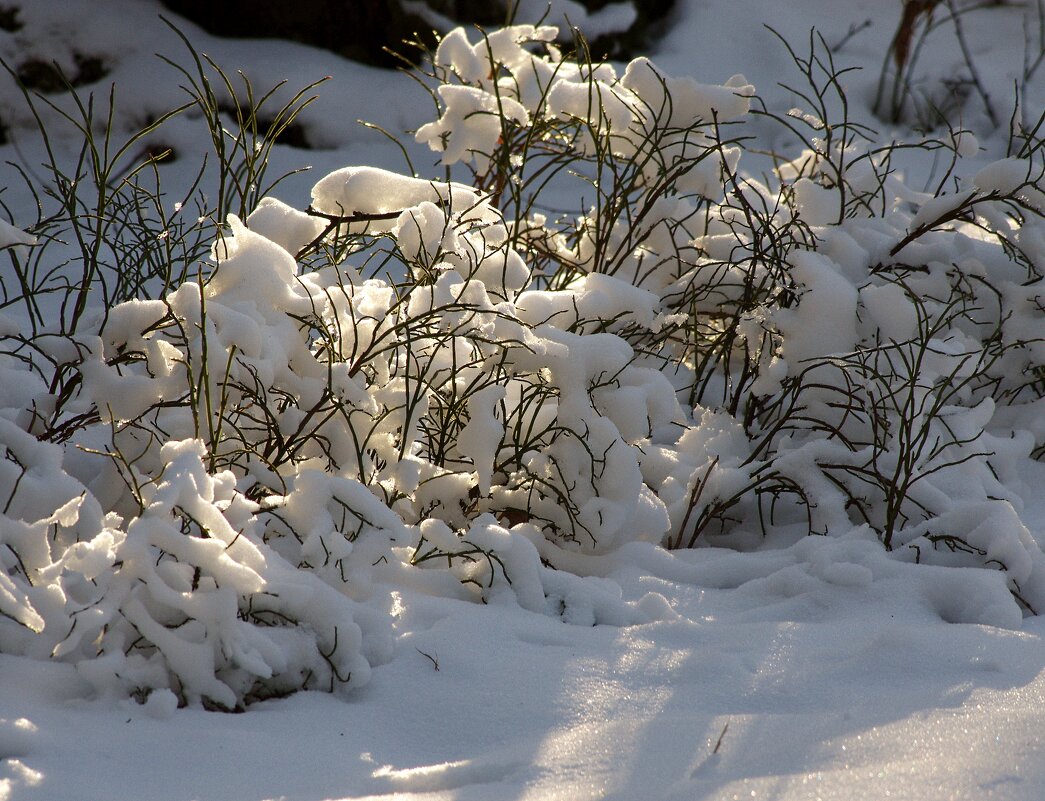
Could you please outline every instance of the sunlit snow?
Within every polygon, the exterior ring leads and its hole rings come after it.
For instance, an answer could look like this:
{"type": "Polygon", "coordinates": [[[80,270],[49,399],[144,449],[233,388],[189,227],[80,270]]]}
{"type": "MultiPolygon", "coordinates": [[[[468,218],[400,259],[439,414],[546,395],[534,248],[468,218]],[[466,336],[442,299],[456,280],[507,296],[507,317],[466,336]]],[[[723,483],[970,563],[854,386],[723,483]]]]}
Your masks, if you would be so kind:
{"type": "MultiPolygon", "coordinates": [[[[264,88],[286,79],[290,90],[330,74],[301,116],[315,149],[274,148],[273,173],[311,166],[228,224],[209,252],[217,272],[203,285],[187,279],[163,298],[115,305],[103,332],[80,352],[83,392],[104,399],[112,427],[152,409],[169,440],[137,466],[91,468],[90,452],[118,446],[117,435],[85,434],[71,455],[29,433],[29,411],[48,391],[36,374],[0,361],[0,488],[1,540],[21,563],[0,566],[0,680],[0,801],[205,800],[619,801],[1045,799],[1045,621],[1045,400],[1007,407],[954,395],[931,436],[948,439],[911,485],[911,502],[934,513],[896,528],[906,551],[886,551],[875,520],[859,520],[844,495],[863,465],[830,437],[783,436],[773,468],[807,492],[807,518],[786,503],[767,537],[755,526],[678,551],[698,499],[727,499],[757,480],[758,462],[735,415],[678,397],[684,380],[640,358],[627,333],[668,331],[681,320],[662,303],[679,285],[664,256],[692,246],[708,266],[742,257],[726,213],[695,240],[666,224],[687,202],[671,195],[642,210],[650,225],[611,275],[593,271],[592,238],[554,236],[541,211],[528,219],[547,252],[580,266],[563,286],[536,285],[496,199],[468,185],[466,168],[484,176],[502,133],[495,111],[523,126],[540,115],[591,124],[574,146],[588,154],[608,135],[623,160],[641,152],[659,125],[671,128],[660,151],[679,161],[708,146],[710,134],[683,130],[692,118],[746,123],[789,161],[727,143],[679,179],[678,191],[717,203],[736,189],[722,177],[748,168],[752,182],[795,178],[788,197],[818,248],[791,253],[788,272],[802,303],[746,319],[739,335],[754,344],[771,327],[783,343],[757,354],[754,390],[767,398],[800,372],[829,388],[833,369],[870,332],[897,353],[927,325],[907,286],[869,279],[884,262],[957,266],[973,277],[1008,269],[996,231],[1008,231],[1029,262],[1045,265],[1045,227],[1017,230],[989,204],[1002,195],[1045,213],[1037,161],[1017,156],[974,92],[949,148],[901,151],[888,178],[858,165],[846,180],[880,187],[892,205],[872,219],[845,219],[839,194],[806,167],[822,157],[760,118],[761,103],[807,130],[794,64],[769,24],[803,56],[815,25],[842,67],[853,118],[878,129],[876,143],[917,136],[910,118],[891,126],[869,115],[900,9],[872,1],[680,0],[646,57],[587,68],[532,55],[567,19],[592,37],[629,26],[636,11],[623,1],[592,12],[568,0],[520,3],[518,26],[486,36],[460,29],[444,37],[434,64],[456,80],[438,89],[439,108],[407,79],[294,43],[217,39],[171,16],[197,49],[264,88]],[[325,471],[325,459],[355,453],[351,425],[321,430],[323,449],[282,473],[274,463],[219,470],[175,405],[190,358],[231,374],[259,387],[294,387],[286,419],[303,426],[331,393],[354,404],[383,460],[367,482],[325,471]],[[389,360],[352,361],[398,336],[392,318],[440,312],[454,344],[424,352],[425,369],[478,385],[497,369],[514,378],[468,394],[454,471],[437,471],[415,451],[432,401],[393,405],[412,391],[389,360]],[[424,277],[424,290],[405,297],[350,258],[339,273],[302,270],[297,258],[343,216],[342,230],[386,234],[424,277]],[[541,442],[518,459],[549,487],[569,486],[572,507],[497,479],[500,443],[526,412],[528,424],[585,433],[541,442]],[[347,357],[330,366],[303,330],[315,316],[338,328],[347,357]],[[934,190],[951,157],[963,165],[944,194],[934,190]],[[554,400],[528,408],[536,385],[554,388],[554,400]],[[482,557],[453,563],[444,555],[466,546],[482,557]],[[130,506],[119,493],[150,471],[130,506]],[[247,497],[255,478],[282,493],[247,497]],[[76,540],[49,561],[61,529],[76,540]],[[403,150],[357,118],[401,136],[403,150]],[[364,536],[347,538],[344,509],[364,536]],[[490,509],[461,512],[478,496],[490,509]],[[185,519],[207,536],[184,536],[185,519]],[[243,705],[257,686],[268,699],[243,705]],[[84,657],[107,636],[106,653],[84,657]]],[[[69,48],[105,57],[118,100],[117,125],[135,126],[184,99],[177,76],[153,54],[184,54],[155,0],[16,0],[23,29],[0,33],[0,55],[13,64],[26,53],[69,61],[69,48]]],[[[1012,86],[1045,45],[1034,38],[1045,13],[1033,3],[969,9],[962,18],[993,108],[1032,122],[1045,106],[1045,65],[1014,99],[1012,86]]],[[[1006,333],[1040,372],[1045,356],[1041,285],[1014,268],[1000,282],[1006,333]]],[[[16,88],[0,85],[3,159],[31,173],[44,156],[16,88]]],[[[24,231],[33,213],[13,166],[4,165],[0,247],[21,254],[38,242],[24,231]]],[[[962,54],[940,33],[918,53],[922,96],[963,69],[962,54]]],[[[926,380],[965,375],[972,325],[923,355],[926,380]]],[[[162,132],[179,159],[164,168],[173,187],[189,186],[201,147],[180,117],[162,132]]],[[[843,429],[847,411],[826,388],[809,407],[843,429]]],[[[22,318],[0,308],[0,336],[17,338],[22,318]]],[[[647,162],[635,180],[656,183],[664,165],[647,162]]],[[[930,266],[917,286],[936,291],[930,266]]]]}

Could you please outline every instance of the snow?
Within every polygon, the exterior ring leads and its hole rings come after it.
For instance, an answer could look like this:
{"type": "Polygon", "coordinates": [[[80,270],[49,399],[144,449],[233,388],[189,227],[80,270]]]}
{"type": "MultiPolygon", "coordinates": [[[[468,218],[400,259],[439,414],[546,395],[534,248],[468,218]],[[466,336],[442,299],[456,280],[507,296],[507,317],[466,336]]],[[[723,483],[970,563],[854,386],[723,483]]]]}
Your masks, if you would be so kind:
{"type": "Polygon", "coordinates": [[[36,238],[13,226],[6,221],[0,220],[0,248],[5,248],[20,245],[32,245],[36,243],[36,238]]]}
{"type": "MultiPolygon", "coordinates": [[[[652,575],[624,582],[634,588],[642,582],[673,594],[679,618],[637,626],[581,628],[503,607],[437,600],[417,609],[395,659],[377,671],[368,687],[346,700],[310,693],[264,704],[242,715],[217,715],[184,708],[159,717],[149,704],[71,701],[77,679],[67,665],[43,665],[29,671],[8,656],[0,658],[9,694],[0,736],[9,754],[4,777],[16,798],[79,799],[137,798],[310,799],[414,798],[419,799],[764,798],[1034,799],[1045,778],[1041,762],[1043,702],[1041,625],[1032,620],[1021,633],[980,625],[944,623],[898,579],[863,591],[807,577],[818,589],[789,597],[796,579],[780,576],[776,591],[751,585],[772,575],[714,589],[652,575]],[[34,788],[20,765],[42,775],[34,788]],[[34,727],[16,728],[21,715],[34,727]]],[[[727,577],[728,554],[708,554],[705,575],[727,577]]]]}
{"type": "MultiPolygon", "coordinates": [[[[116,422],[179,396],[189,355],[209,345],[212,375],[227,370],[232,348],[261,386],[293,386],[304,404],[319,402],[324,368],[298,334],[310,313],[345,324],[343,348],[374,348],[392,329],[398,301],[387,282],[301,272],[294,255],[316,241],[328,221],[302,210],[346,218],[343,230],[390,237],[410,261],[426,266],[434,279],[403,305],[413,317],[461,301],[445,329],[458,332],[455,346],[423,353],[434,373],[463,363],[453,385],[466,396],[467,421],[449,458],[468,468],[438,473],[410,452],[424,408],[402,409],[411,390],[392,362],[371,358],[372,384],[346,368],[331,381],[389,461],[372,484],[322,471],[323,451],[296,475],[263,527],[250,522],[261,507],[243,494],[251,482],[208,467],[206,448],[175,412],[162,420],[171,434],[159,463],[92,472],[26,432],[26,415],[48,388],[24,371],[0,364],[0,440],[13,458],[0,462],[0,487],[11,488],[0,515],[4,540],[39,586],[20,582],[6,553],[0,571],[0,801],[98,801],[112,799],[1026,799],[1045,797],[1045,622],[1019,605],[1013,582],[1037,610],[1045,609],[1045,465],[1027,456],[1042,441],[1042,401],[999,409],[955,396],[930,435],[960,440],[921,460],[911,487],[917,501],[938,514],[894,534],[904,550],[888,553],[870,526],[853,520],[837,480],[819,466],[838,445],[797,430],[776,464],[806,480],[816,507],[813,530],[790,509],[766,538],[746,530],[734,542],[710,532],[704,548],[667,552],[656,543],[684,536],[690,515],[727,500],[758,477],[734,416],[701,406],[683,408],[667,375],[639,359],[624,333],[673,324],[662,313],[663,294],[677,276],[652,271],[642,285],[596,271],[556,289],[529,288],[530,268],[509,243],[509,226],[485,197],[467,184],[429,181],[444,165],[469,164],[482,174],[501,133],[494,109],[526,123],[548,91],[550,111],[562,119],[589,114],[581,71],[551,70],[525,44],[555,35],[546,27],[522,27],[477,41],[474,30],[445,37],[435,61],[462,83],[438,92],[443,105],[436,121],[421,114],[409,81],[289,43],[210,38],[187,23],[178,23],[220,63],[241,67],[260,85],[334,77],[302,116],[324,150],[276,147],[273,170],[300,166],[305,155],[321,176],[293,176],[213,248],[216,276],[203,287],[188,281],[163,301],[136,301],[114,308],[103,336],[82,344],[85,388],[112,401],[105,413],[116,422]],[[556,464],[582,477],[571,513],[495,481],[501,439],[512,424],[567,430],[521,458],[552,486],[556,464]],[[418,129],[407,152],[437,172],[404,171],[398,148],[348,122],[358,116],[395,131],[418,129]],[[984,554],[976,565],[966,553],[915,562],[942,531],[984,554]],[[159,477],[137,487],[140,508],[103,512],[103,501],[150,471],[159,477]],[[469,503],[473,485],[491,508],[456,530],[440,520],[469,503]],[[271,698],[233,714],[205,711],[204,702],[233,708],[250,686],[264,686],[271,698]],[[522,377],[537,374],[555,399],[535,404],[522,377]],[[492,83],[486,50],[497,51],[513,78],[492,83]],[[576,538],[548,539],[538,524],[578,525],[576,538]],[[179,335],[156,326],[170,308],[189,323],[179,335]],[[144,351],[147,370],[136,372],[114,358],[127,351],[144,351]],[[340,692],[282,692],[350,677],[340,692]],[[485,381],[499,358],[514,377],[505,387],[485,381]],[[408,564],[415,538],[434,550],[431,561],[408,564]],[[110,636],[95,659],[60,661],[110,636]],[[292,627],[257,623],[259,614],[296,619],[292,627]],[[409,502],[433,515],[408,526],[409,502]],[[137,636],[157,647],[150,657],[132,651],[137,636]],[[612,454],[598,473],[590,453],[612,454]],[[511,519],[516,508],[536,510],[533,519],[511,519]]],[[[909,188],[888,183],[883,218],[830,228],[840,219],[839,197],[808,150],[791,169],[798,217],[824,242],[820,250],[793,253],[790,276],[802,297],[743,333],[752,343],[768,325],[784,343],[766,355],[756,385],[768,395],[813,359],[842,358],[874,331],[902,354],[923,321],[908,289],[865,270],[924,222],[947,221],[899,250],[894,258],[928,264],[914,295],[931,296],[944,272],[930,266],[960,261],[972,275],[986,270],[988,237],[956,213],[991,195],[1020,192],[1026,207],[1043,208],[1034,161],[1006,152],[1005,131],[991,131],[981,110],[962,122],[972,130],[952,134],[961,185],[935,198],[938,163],[921,151],[902,165],[909,188]]],[[[598,122],[616,133],[647,126],[669,91],[675,101],[663,121],[682,127],[712,117],[724,122],[749,116],[754,92],[784,111],[796,95],[778,84],[792,65],[763,20],[800,48],[813,24],[834,44],[867,17],[874,22],[838,51],[864,70],[845,74],[854,106],[867,109],[893,27],[876,2],[681,0],[652,54],[596,73],[598,122]]],[[[36,0],[20,4],[26,32],[0,35],[0,52],[59,58],[70,69],[67,43],[109,56],[122,101],[118,123],[179,101],[176,81],[158,71],[154,50],[176,56],[176,43],[152,0],[36,0]]],[[[965,22],[998,107],[1023,67],[1017,42],[1034,7],[972,10],[965,22]]],[[[1041,286],[1017,270],[1001,285],[1010,309],[1002,332],[1041,364],[1041,286]]],[[[973,331],[936,341],[902,396],[917,405],[925,385],[967,369],[973,331]]],[[[588,13],[577,2],[554,2],[548,24],[564,14],[592,37],[630,24],[635,9],[626,2],[588,13]]],[[[704,160],[680,188],[717,200],[738,148],[704,160]]],[[[964,69],[938,32],[921,55],[926,84],[964,69]]],[[[739,249],[726,221],[700,244],[708,258],[732,259],[739,249]]],[[[0,248],[20,258],[36,242],[19,225],[0,220],[0,248]]],[[[1038,268],[1045,264],[1043,229],[1029,225],[1014,236],[1038,268]]],[[[653,221],[643,247],[673,254],[677,239],[653,221]]],[[[0,95],[3,120],[17,131],[25,117],[9,88],[0,95]]],[[[344,428],[322,429],[333,455],[353,452],[344,428]]],[[[1045,80],[1027,85],[1022,110],[1045,107],[1045,80]]],[[[520,20],[538,22],[546,3],[522,3],[520,20]]],[[[176,127],[182,163],[201,150],[176,127]]],[[[247,479],[271,480],[277,468],[253,463],[247,479]]],[[[666,145],[679,154],[696,145],[692,133],[666,145]]],[[[585,242],[560,247],[584,264],[585,242]]],[[[0,316],[0,332],[10,335],[19,323],[0,316]]]]}

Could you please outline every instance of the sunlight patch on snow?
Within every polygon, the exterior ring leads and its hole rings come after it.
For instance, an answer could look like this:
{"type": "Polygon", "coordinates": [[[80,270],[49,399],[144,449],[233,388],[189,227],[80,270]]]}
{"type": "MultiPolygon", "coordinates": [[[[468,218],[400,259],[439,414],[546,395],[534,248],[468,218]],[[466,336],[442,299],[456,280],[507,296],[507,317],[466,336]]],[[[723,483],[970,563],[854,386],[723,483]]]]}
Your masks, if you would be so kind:
{"type": "Polygon", "coordinates": [[[391,766],[382,766],[373,772],[372,777],[397,792],[424,793],[458,789],[466,785],[494,783],[504,781],[525,764],[519,761],[511,759],[498,760],[478,759],[474,760],[464,760],[397,770],[391,766]]]}
{"type": "Polygon", "coordinates": [[[43,781],[44,777],[43,773],[30,767],[19,759],[15,758],[5,760],[7,769],[15,775],[16,779],[28,787],[34,787],[38,785],[43,781]]]}

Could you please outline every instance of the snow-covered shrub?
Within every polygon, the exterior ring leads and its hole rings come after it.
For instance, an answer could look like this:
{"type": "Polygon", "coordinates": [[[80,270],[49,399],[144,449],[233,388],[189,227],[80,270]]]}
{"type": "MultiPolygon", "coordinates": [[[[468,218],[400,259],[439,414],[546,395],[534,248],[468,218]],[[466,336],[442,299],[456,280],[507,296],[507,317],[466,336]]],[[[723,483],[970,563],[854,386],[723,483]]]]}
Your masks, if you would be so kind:
{"type": "MultiPolygon", "coordinates": [[[[46,272],[54,219],[80,225],[76,204],[22,232],[0,229],[20,281],[4,298],[0,432],[7,450],[0,466],[0,641],[12,652],[73,660],[96,684],[138,693],[170,687],[184,700],[226,708],[300,688],[355,686],[388,654],[390,594],[396,589],[506,603],[585,624],[634,622],[664,613],[655,601],[625,603],[596,568],[637,542],[693,547],[708,541],[743,549],[775,529],[837,536],[868,525],[899,558],[1005,569],[1014,594],[1031,611],[1045,606],[1045,556],[1022,520],[1012,478],[1045,444],[1041,415],[1045,352],[1041,295],[1045,258],[1042,142],[1015,138],[1008,156],[945,190],[914,192],[889,165],[903,145],[880,147],[849,116],[830,55],[795,56],[812,107],[781,115],[762,107],[741,75],[717,87],[664,75],[646,58],[617,68],[559,52],[549,27],[517,26],[481,35],[452,31],[433,55],[428,80],[441,113],[415,133],[459,180],[436,180],[363,166],[345,167],[317,181],[307,210],[258,193],[267,139],[242,124],[230,143],[204,63],[185,73],[222,165],[218,205],[201,214],[188,250],[166,251],[130,289],[112,295],[90,247],[79,254],[85,283],[70,288],[46,272]],[[740,169],[754,103],[755,113],[798,138],[801,152],[758,181],[740,169]],[[204,230],[214,231],[206,263],[195,261],[204,230]],[[48,292],[60,299],[57,319],[43,312],[48,292]],[[98,291],[105,309],[86,303],[98,291]]],[[[919,146],[952,154],[950,179],[975,143],[968,131],[919,146]]],[[[103,194],[95,240],[115,249],[105,225],[124,213],[103,194]]],[[[137,240],[185,241],[185,229],[152,231],[150,216],[136,230],[137,240]]]]}
{"type": "MultiPolygon", "coordinates": [[[[672,515],[666,544],[696,544],[700,536],[761,519],[761,506],[796,498],[812,531],[833,532],[864,521],[876,528],[886,546],[921,560],[932,557],[920,529],[952,508],[960,487],[963,504],[1021,503],[997,481],[996,471],[1042,449],[1031,418],[1042,387],[1041,256],[1043,158],[1040,139],[1014,139],[1008,157],[965,178],[953,192],[945,189],[964,157],[976,154],[976,139],[966,130],[915,145],[950,156],[950,167],[933,192],[915,192],[896,176],[890,162],[910,144],[875,146],[872,132],[852,121],[831,52],[813,35],[806,55],[788,49],[805,83],[794,92],[809,105],[784,115],[757,108],[797,139],[802,151],[761,182],[739,172],[744,120],[754,91],[739,76],[716,88],[662,75],[645,59],[634,60],[619,77],[610,65],[566,61],[554,47],[534,48],[552,37],[548,31],[518,27],[469,41],[463,32],[446,37],[432,60],[443,116],[417,132],[449,164],[463,162],[512,219],[521,250],[540,268],[517,307],[581,330],[615,332],[672,382],[687,414],[680,428],[653,433],[643,452],[644,479],[672,515]],[[636,298],[618,307],[566,301],[562,289],[615,277],[650,293],[649,303],[636,298]],[[552,220],[538,198],[559,192],[566,171],[586,181],[595,201],[575,215],[552,220]],[[1024,432],[1005,446],[992,431],[993,418],[1006,430],[1016,415],[1024,432]],[[654,324],[640,324],[633,311],[648,308],[654,324]]],[[[1001,526],[994,543],[1024,541],[1027,555],[999,560],[952,523],[927,541],[947,550],[1008,570],[1017,595],[1031,572],[1012,562],[1037,563],[1040,555],[1018,526],[1001,526]]]]}

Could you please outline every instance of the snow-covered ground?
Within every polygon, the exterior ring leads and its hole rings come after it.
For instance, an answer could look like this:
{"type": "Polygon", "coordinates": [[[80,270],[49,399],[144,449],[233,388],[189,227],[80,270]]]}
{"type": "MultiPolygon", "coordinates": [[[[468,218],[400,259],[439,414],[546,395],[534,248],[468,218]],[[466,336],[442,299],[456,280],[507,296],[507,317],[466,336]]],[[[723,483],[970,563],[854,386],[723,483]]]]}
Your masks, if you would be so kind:
{"type": "MultiPolygon", "coordinates": [[[[648,622],[631,625],[570,625],[497,595],[489,605],[401,586],[391,597],[394,643],[367,683],[342,697],[313,691],[251,705],[240,715],[178,707],[173,692],[154,692],[145,703],[96,693],[74,665],[0,655],[0,801],[105,801],[119,799],[244,801],[395,798],[431,801],[730,799],[902,799],[914,801],[1045,798],[1045,621],[1025,615],[989,571],[913,564],[892,558],[865,526],[839,536],[778,536],[745,553],[712,547],[670,553],[648,543],[629,543],[587,571],[614,584],[648,622]]],[[[776,83],[795,80],[790,59],[762,22],[773,25],[801,54],[815,25],[843,63],[865,67],[847,78],[854,115],[867,120],[882,60],[899,18],[899,2],[802,0],[782,5],[766,0],[682,0],[651,57],[668,72],[718,84],[742,72],[772,107],[785,110],[795,103],[776,83]]],[[[320,150],[277,148],[275,169],[313,164],[312,176],[291,178],[276,194],[302,209],[314,180],[345,164],[403,168],[398,149],[353,121],[364,118],[398,132],[428,121],[428,100],[404,77],[356,65],[296,44],[216,39],[180,22],[189,39],[227,68],[243,68],[258,86],[287,78],[292,87],[331,74],[302,119],[320,150]]],[[[25,33],[0,36],[0,54],[16,62],[32,47],[40,58],[70,59],[72,51],[107,54],[127,114],[157,112],[178,101],[176,84],[155,51],[178,58],[180,43],[155,17],[161,8],[151,0],[27,0],[20,4],[25,33]]],[[[1034,2],[969,12],[961,19],[982,83],[1002,120],[1012,112],[1011,85],[1041,48],[1034,2]]],[[[1033,538],[1045,544],[1045,464],[1026,460],[1007,485],[1033,538]]],[[[919,54],[918,80],[927,90],[963,70],[963,55],[943,32],[919,54]]],[[[985,164],[1005,148],[982,106],[970,100],[965,125],[978,133],[985,164]]],[[[1045,105],[1045,66],[1027,85],[1021,112],[1034,119],[1045,105]]],[[[928,184],[935,167],[922,152],[905,168],[928,184]]],[[[5,119],[17,143],[16,98],[4,88],[5,119]]],[[[33,159],[32,144],[2,147],[6,159],[33,159]]],[[[192,141],[171,142],[191,167],[192,141]]],[[[0,184],[15,183],[3,166],[0,184]]]]}
{"type": "MultiPolygon", "coordinates": [[[[1045,649],[1041,619],[1029,620],[1021,631],[945,622],[924,589],[900,574],[856,589],[813,576],[813,554],[768,554],[744,566],[729,554],[707,551],[677,565],[653,555],[622,582],[628,594],[656,590],[671,600],[678,619],[627,628],[577,627],[519,610],[443,601],[424,603],[402,620],[396,656],[345,702],[317,692],[259,704],[239,716],[84,700],[72,668],[3,658],[5,773],[13,799],[170,799],[461,799],[782,799],[798,801],[817,799],[1038,799],[1045,787],[1045,649]]],[[[881,564],[865,544],[852,543],[852,563],[881,564]]]]}

